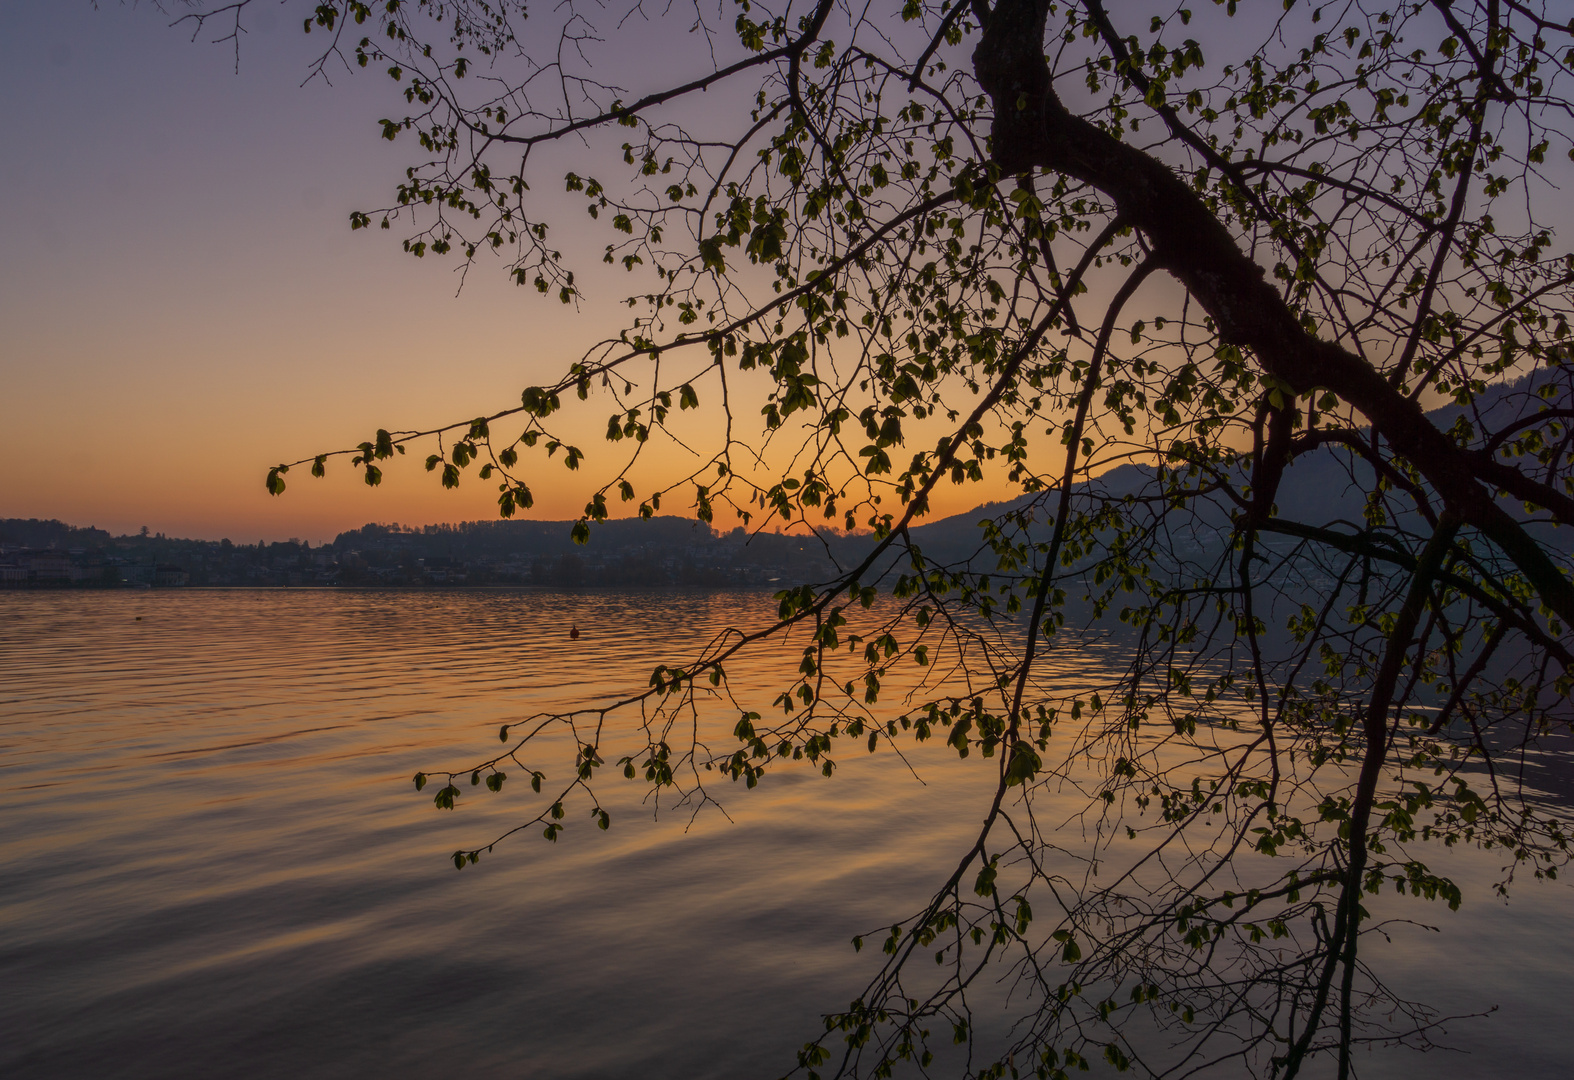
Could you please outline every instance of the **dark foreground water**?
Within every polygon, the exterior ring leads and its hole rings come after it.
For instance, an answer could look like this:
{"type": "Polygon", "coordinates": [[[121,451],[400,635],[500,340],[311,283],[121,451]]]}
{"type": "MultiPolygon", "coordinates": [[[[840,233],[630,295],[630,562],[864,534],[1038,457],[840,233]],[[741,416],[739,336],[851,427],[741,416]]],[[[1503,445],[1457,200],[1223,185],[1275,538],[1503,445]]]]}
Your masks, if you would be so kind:
{"type": "MultiPolygon", "coordinates": [[[[220,592],[16,593],[0,596],[0,1077],[346,1077],[455,1072],[562,1080],[575,1077],[773,1077],[786,1071],[823,1010],[844,1006],[878,965],[876,950],[854,955],[847,940],[917,908],[971,840],[992,788],[991,767],[923,752],[910,769],[892,754],[850,755],[831,781],[806,768],[775,771],[753,792],[722,783],[726,813],[642,812],[635,785],[610,785],[611,831],[574,816],[556,845],[528,830],[461,874],[446,859],[542,809],[517,772],[498,796],[466,787],[456,812],[441,813],[408,782],[416,768],[465,765],[496,746],[496,727],[548,707],[640,686],[656,662],[681,659],[725,625],[764,617],[774,602],[757,594],[220,592]]],[[[1388,951],[1363,957],[1448,1014],[1500,1007],[1490,1018],[1452,1023],[1445,1041],[1467,1052],[1362,1054],[1365,1076],[1562,1077],[1574,1070],[1568,1020],[1574,995],[1574,893],[1566,882],[1520,885],[1507,905],[1488,895],[1499,857],[1455,851],[1435,860],[1467,887],[1464,909],[1418,911],[1441,930],[1398,933],[1388,951]]],[[[1068,686],[1097,679],[1118,656],[1090,648],[1052,655],[1050,675],[1068,686]]]]}

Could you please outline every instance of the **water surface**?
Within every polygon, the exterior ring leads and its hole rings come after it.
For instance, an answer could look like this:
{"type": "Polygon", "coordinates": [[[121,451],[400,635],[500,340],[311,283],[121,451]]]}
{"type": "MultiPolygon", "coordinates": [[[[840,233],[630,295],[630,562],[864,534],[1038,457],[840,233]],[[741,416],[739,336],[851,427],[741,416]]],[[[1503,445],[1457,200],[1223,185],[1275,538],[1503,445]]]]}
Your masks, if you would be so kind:
{"type": "MultiPolygon", "coordinates": [[[[923,750],[910,758],[845,753],[833,780],[807,767],[777,769],[755,791],[721,782],[723,811],[651,810],[637,785],[605,784],[615,826],[605,833],[577,816],[555,845],[528,830],[461,874],[446,856],[485,842],[543,807],[517,772],[498,796],[467,787],[455,812],[441,813],[408,782],[416,768],[465,766],[496,746],[496,728],[544,709],[639,688],[656,662],[683,660],[725,625],[764,618],[775,604],[762,594],[239,591],[16,593],[0,597],[0,1014],[0,1073],[9,1077],[360,1076],[460,1067],[531,1077],[771,1077],[785,1072],[824,1011],[845,1006],[879,964],[847,941],[916,909],[972,839],[992,792],[992,767],[923,750]]],[[[1451,1024],[1447,1042],[1473,1052],[1441,1060],[1374,1055],[1364,1074],[1402,1076],[1437,1066],[1456,1076],[1565,1076],[1574,897],[1565,883],[1520,886],[1508,906],[1487,895],[1497,856],[1443,855],[1468,888],[1465,908],[1421,910],[1441,931],[1404,935],[1376,964],[1450,1013],[1502,1006],[1492,1019],[1451,1024]]],[[[1068,687],[1104,676],[1119,653],[1091,647],[1052,655],[1046,673],[1068,687]]],[[[770,672],[730,663],[735,682],[766,685],[770,672]]]]}

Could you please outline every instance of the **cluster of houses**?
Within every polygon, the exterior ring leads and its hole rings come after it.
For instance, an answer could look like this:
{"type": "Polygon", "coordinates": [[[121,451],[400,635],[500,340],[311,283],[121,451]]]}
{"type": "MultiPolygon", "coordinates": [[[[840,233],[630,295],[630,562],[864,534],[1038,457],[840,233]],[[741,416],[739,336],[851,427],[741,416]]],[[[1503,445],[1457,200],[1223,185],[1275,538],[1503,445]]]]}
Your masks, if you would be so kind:
{"type": "Polygon", "coordinates": [[[188,584],[190,572],[176,565],[122,558],[83,549],[68,550],[48,549],[7,549],[0,546],[0,587],[25,587],[119,585],[172,587],[188,584]]]}
{"type": "Polygon", "coordinates": [[[370,525],[318,546],[299,540],[253,544],[169,538],[157,533],[114,537],[104,531],[30,520],[0,520],[0,588],[211,587],[445,587],[462,586],[751,588],[774,587],[817,579],[831,570],[823,550],[801,538],[772,535],[749,538],[740,530],[718,534],[704,525],[672,518],[649,521],[611,522],[596,529],[588,546],[572,541],[572,522],[472,523],[416,529],[370,525]]]}

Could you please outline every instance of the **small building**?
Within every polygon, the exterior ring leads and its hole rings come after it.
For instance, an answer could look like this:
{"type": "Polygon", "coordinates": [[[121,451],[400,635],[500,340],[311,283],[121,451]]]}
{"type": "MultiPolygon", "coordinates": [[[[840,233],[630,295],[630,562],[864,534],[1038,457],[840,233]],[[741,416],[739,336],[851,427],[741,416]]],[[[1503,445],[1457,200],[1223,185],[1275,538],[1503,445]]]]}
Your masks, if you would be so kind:
{"type": "Polygon", "coordinates": [[[189,575],[187,571],[177,566],[169,565],[159,565],[155,568],[153,584],[163,587],[186,585],[189,579],[189,575]]]}
{"type": "Polygon", "coordinates": [[[65,582],[71,580],[71,561],[66,552],[51,550],[29,552],[24,556],[31,580],[44,583],[55,582],[65,582]]]}
{"type": "Polygon", "coordinates": [[[423,574],[427,581],[434,583],[461,582],[466,579],[465,565],[452,558],[446,557],[428,557],[418,560],[423,574]]]}
{"type": "Polygon", "coordinates": [[[103,583],[107,580],[117,580],[119,575],[110,576],[112,569],[100,558],[87,557],[75,559],[70,568],[70,580],[74,583],[103,583]]]}

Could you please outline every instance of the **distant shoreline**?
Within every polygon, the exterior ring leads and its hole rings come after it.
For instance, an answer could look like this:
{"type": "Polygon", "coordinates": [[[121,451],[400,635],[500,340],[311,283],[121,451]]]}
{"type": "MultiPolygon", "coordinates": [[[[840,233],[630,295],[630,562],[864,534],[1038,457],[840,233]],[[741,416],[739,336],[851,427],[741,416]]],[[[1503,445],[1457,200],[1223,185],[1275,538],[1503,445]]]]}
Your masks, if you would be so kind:
{"type": "Polygon", "coordinates": [[[15,593],[171,593],[253,591],[374,592],[431,593],[472,592],[526,592],[549,593],[572,592],[650,592],[673,593],[724,592],[775,592],[809,583],[805,581],[784,581],[779,583],[720,585],[650,584],[646,585],[598,584],[561,585],[501,584],[434,584],[424,585],[377,584],[215,585],[143,586],[134,584],[28,583],[0,588],[0,597],[15,593]]]}

